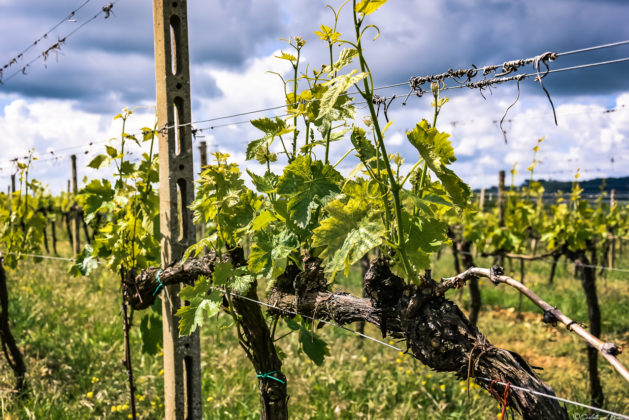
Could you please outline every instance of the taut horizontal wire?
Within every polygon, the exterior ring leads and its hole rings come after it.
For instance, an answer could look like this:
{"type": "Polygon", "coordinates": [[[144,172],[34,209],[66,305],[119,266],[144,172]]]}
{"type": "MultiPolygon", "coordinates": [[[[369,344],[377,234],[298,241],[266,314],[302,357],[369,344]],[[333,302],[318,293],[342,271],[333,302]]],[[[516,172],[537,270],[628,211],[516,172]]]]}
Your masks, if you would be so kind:
{"type": "MultiPolygon", "coordinates": [[[[217,117],[210,119],[194,121],[194,122],[179,124],[177,127],[191,126],[201,122],[208,122],[231,118],[237,116],[249,115],[282,108],[291,104],[278,106],[255,110],[234,114],[217,117]]],[[[544,73],[551,73],[575,70],[629,61],[629,57],[618,59],[610,60],[550,70],[544,73]]],[[[245,121],[241,121],[221,124],[197,129],[199,131],[204,131],[227,126],[244,124],[249,123],[249,119],[245,121]]],[[[404,86],[409,83],[400,83],[375,88],[373,90],[404,86]]],[[[442,90],[450,90],[468,87],[466,83],[461,85],[447,86],[442,90]]],[[[535,73],[520,74],[521,78],[526,78],[538,75],[535,73]]],[[[272,116],[272,118],[279,118],[292,115],[293,114],[283,114],[272,116]]],[[[618,109],[609,109],[601,112],[610,113],[618,109]]],[[[364,104],[366,101],[353,102],[356,105],[364,104]]],[[[93,142],[91,144],[103,143],[108,140],[93,142]]],[[[175,126],[167,126],[164,128],[172,128],[175,126]]],[[[76,146],[77,149],[85,146],[76,146]]],[[[142,134],[140,131],[134,134],[142,134]]],[[[69,146],[66,150],[72,149],[69,146]]],[[[75,31],[79,29],[78,27],[75,31]]]]}
{"type": "MultiPolygon", "coordinates": [[[[610,114],[627,109],[629,111],[629,107],[624,104],[614,108],[608,108],[597,111],[591,111],[591,110],[575,112],[557,112],[558,116],[589,114],[610,114]]],[[[250,122],[250,120],[243,120],[239,121],[198,128],[197,131],[204,131],[235,125],[242,125],[250,122]]],[[[471,119],[473,120],[459,120],[444,122],[444,124],[456,125],[464,123],[478,122],[479,121],[471,119]]],[[[538,115],[532,115],[521,117],[517,117],[505,121],[513,122],[514,120],[538,118],[542,116],[542,114],[538,115]]],[[[272,118],[278,117],[279,118],[292,115],[293,114],[279,114],[281,115],[272,116],[272,118]]],[[[359,101],[357,102],[353,102],[354,105],[366,104],[366,101],[359,101]]],[[[498,120],[492,120],[492,123],[498,123],[498,120]]],[[[242,143],[247,143],[250,141],[246,141],[242,143]]],[[[583,168],[580,172],[584,172],[583,168]]]]}
{"type": "Polygon", "coordinates": [[[581,403],[550,395],[542,393],[537,391],[524,388],[503,382],[499,381],[494,381],[490,379],[482,377],[475,377],[477,379],[489,382],[493,382],[500,385],[504,386],[508,386],[515,389],[537,395],[552,399],[584,408],[607,414],[616,417],[625,419],[629,419],[629,416],[618,413],[613,412],[581,403]]]}
{"type": "Polygon", "coordinates": [[[617,42],[605,44],[569,51],[558,53],[557,56],[563,56],[580,53],[586,52],[618,46],[625,45],[629,44],[629,40],[626,40],[617,42]]]}
{"type": "MultiPolygon", "coordinates": [[[[572,266],[576,266],[592,268],[600,269],[609,271],[628,272],[629,274],[629,269],[623,268],[617,268],[586,264],[579,264],[572,262],[568,263],[572,266]]],[[[542,262],[546,264],[553,264],[553,263],[544,259],[538,259],[530,262],[542,262]]],[[[462,251],[457,251],[457,253],[467,255],[474,256],[474,254],[470,252],[462,251]]],[[[483,257],[484,258],[488,258],[491,256],[483,257]]]]}
{"type": "Polygon", "coordinates": [[[64,261],[73,262],[76,260],[73,258],[69,258],[53,256],[44,255],[32,254],[28,254],[16,252],[4,252],[4,254],[12,255],[21,256],[32,258],[38,258],[64,261]]]}
{"type": "MultiPolygon", "coordinates": [[[[548,71],[544,73],[553,73],[572,70],[581,69],[605,65],[618,63],[625,62],[629,61],[629,57],[624,58],[609,60],[605,61],[573,66],[557,69],[548,70],[548,71]]],[[[533,73],[531,74],[527,74],[527,78],[529,76],[537,75],[533,73]]]]}
{"type": "Polygon", "coordinates": [[[339,328],[372,341],[401,352],[405,352],[405,351],[395,346],[370,336],[360,332],[353,330],[342,325],[337,324],[333,322],[321,319],[298,313],[294,311],[283,309],[273,305],[250,298],[245,296],[230,292],[230,295],[250,301],[259,305],[265,306],[271,308],[276,309],[282,312],[287,313],[309,319],[314,322],[320,322],[334,327],[339,328]]]}
{"type": "MultiPolygon", "coordinates": [[[[178,127],[191,125],[236,117],[237,116],[247,115],[279,109],[289,106],[299,105],[299,103],[292,103],[254,110],[236,114],[225,115],[204,120],[199,120],[178,125],[178,127]]],[[[546,71],[543,73],[551,73],[567,71],[599,66],[612,64],[629,61],[629,57],[624,58],[591,63],[546,71]]],[[[374,90],[380,90],[398,87],[407,86],[408,82],[399,83],[375,87],[374,90]]],[[[450,90],[470,87],[465,84],[449,86],[447,86],[441,90],[450,90]]],[[[526,78],[538,75],[535,73],[526,73],[521,75],[521,77],[526,78]]],[[[176,125],[168,125],[163,128],[174,128],[176,125]]],[[[354,104],[366,103],[366,101],[362,101],[360,102],[355,102],[354,104]]],[[[314,99],[306,102],[312,102],[319,99],[314,99]]],[[[357,95],[353,91],[350,95],[357,95]]],[[[220,126],[225,126],[225,124],[220,126]]]]}
{"type": "MultiPolygon", "coordinates": [[[[314,322],[320,322],[346,331],[405,354],[407,351],[383,341],[347,327],[335,323],[330,321],[317,318],[282,308],[232,292],[229,293],[232,296],[243,299],[259,305],[278,310],[282,312],[308,319],[314,322]]],[[[601,409],[577,402],[543,393],[525,388],[520,387],[510,384],[509,386],[520,391],[529,393],[560,401],[569,404],[593,410],[626,419],[629,419],[629,416],[601,409]]],[[[25,254],[10,252],[6,254],[15,254],[25,256],[58,260],[62,260],[74,262],[75,260],[71,258],[58,257],[30,254],[25,254]]],[[[476,377],[476,379],[483,380],[491,382],[492,380],[481,377],[476,377]]],[[[503,382],[494,382],[506,387],[507,384],[503,382]]]]}
{"type": "Polygon", "coordinates": [[[92,0],[86,0],[80,6],[73,10],[68,14],[61,20],[50,29],[37,39],[15,56],[9,60],[9,62],[2,67],[3,70],[8,68],[17,63],[18,60],[22,59],[24,54],[44,39],[47,39],[51,32],[56,29],[64,23],[68,21],[81,9],[92,0]]]}
{"type": "MultiPolygon", "coordinates": [[[[287,313],[305,318],[317,323],[320,322],[344,330],[395,350],[403,353],[407,353],[407,351],[395,346],[365,334],[326,320],[320,319],[281,308],[277,306],[244,296],[233,292],[229,292],[231,296],[250,301],[259,305],[275,309],[281,312],[287,313]]],[[[629,416],[613,412],[566,399],[543,393],[529,389],[509,384],[509,386],[520,391],[560,401],[569,404],[585,408],[626,419],[629,419],[629,416]]],[[[492,382],[492,380],[481,377],[476,377],[476,379],[492,382]]],[[[503,382],[495,382],[505,387],[507,384],[503,382]]],[[[220,290],[224,292],[221,288],[220,290]]]]}
{"type": "MultiPolygon", "coordinates": [[[[43,154],[33,155],[35,159],[31,162],[35,164],[42,162],[54,161],[66,158],[70,154],[59,154],[57,153],[81,149],[81,153],[74,153],[78,157],[86,155],[92,155],[96,152],[92,149],[96,145],[108,143],[112,140],[120,140],[117,138],[112,138],[114,139],[91,141],[85,145],[70,146],[59,149],[52,150],[43,154]]],[[[21,157],[10,159],[1,160],[6,164],[16,163],[22,159],[28,159],[27,152],[21,157]]],[[[131,141],[127,141],[126,146],[135,145],[135,143],[131,141]]],[[[0,171],[8,168],[5,166],[0,167],[0,171]]]]}
{"type": "Polygon", "coordinates": [[[111,12],[111,9],[119,0],[113,0],[112,2],[102,7],[100,11],[60,39],[56,44],[54,44],[46,50],[36,56],[19,70],[18,70],[2,80],[1,79],[2,85],[17,75],[21,73],[26,75],[26,70],[30,65],[43,58],[46,59],[50,51],[58,51],[63,43],[69,38],[85,26],[95,20],[103,13],[108,17],[111,12]]]}

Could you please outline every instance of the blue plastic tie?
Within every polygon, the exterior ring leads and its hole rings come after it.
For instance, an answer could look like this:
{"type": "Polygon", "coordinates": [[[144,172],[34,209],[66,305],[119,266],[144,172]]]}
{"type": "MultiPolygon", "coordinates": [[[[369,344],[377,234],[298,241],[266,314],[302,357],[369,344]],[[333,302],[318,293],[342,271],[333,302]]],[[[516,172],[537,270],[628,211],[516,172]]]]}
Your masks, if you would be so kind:
{"type": "Polygon", "coordinates": [[[161,269],[157,271],[156,278],[158,284],[153,294],[153,296],[157,296],[155,295],[158,294],[160,290],[164,288],[164,284],[161,282],[160,278],[160,274],[162,271],[161,269]]]}
{"type": "Polygon", "coordinates": [[[261,372],[260,371],[257,375],[257,378],[265,379],[271,379],[281,383],[281,384],[285,384],[285,381],[282,380],[271,375],[278,372],[276,371],[272,371],[264,374],[261,372]]]}

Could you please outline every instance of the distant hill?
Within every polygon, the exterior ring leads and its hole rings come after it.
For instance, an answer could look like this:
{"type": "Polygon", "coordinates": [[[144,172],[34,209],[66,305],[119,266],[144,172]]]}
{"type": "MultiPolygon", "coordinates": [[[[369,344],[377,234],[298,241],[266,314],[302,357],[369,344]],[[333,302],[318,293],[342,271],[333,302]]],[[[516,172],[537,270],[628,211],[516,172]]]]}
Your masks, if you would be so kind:
{"type": "MultiPolygon", "coordinates": [[[[598,195],[601,191],[601,186],[604,185],[604,190],[609,193],[614,188],[616,196],[629,196],[629,176],[626,177],[610,178],[597,178],[588,180],[580,181],[579,184],[584,191],[583,195],[598,195]]],[[[572,181],[538,180],[535,182],[540,182],[544,187],[546,193],[553,193],[558,191],[569,192],[572,187],[572,181]]],[[[497,186],[492,186],[491,188],[486,190],[486,192],[493,193],[497,192],[497,186]]],[[[528,180],[527,180],[520,186],[524,186],[528,185],[528,180]]]]}

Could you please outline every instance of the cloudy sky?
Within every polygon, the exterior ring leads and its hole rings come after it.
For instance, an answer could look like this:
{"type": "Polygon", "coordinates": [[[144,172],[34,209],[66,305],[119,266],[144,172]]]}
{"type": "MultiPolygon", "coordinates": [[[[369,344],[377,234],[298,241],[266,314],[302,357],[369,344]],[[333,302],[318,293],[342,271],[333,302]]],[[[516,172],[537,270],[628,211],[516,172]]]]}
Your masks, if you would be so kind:
{"type": "MultiPolygon", "coordinates": [[[[70,165],[68,154],[79,154],[79,176],[99,176],[84,167],[90,157],[104,147],[102,142],[120,132],[119,122],[111,119],[124,107],[139,107],[130,129],[152,124],[155,98],[153,52],[152,7],[151,0],[118,0],[108,20],[103,14],[68,38],[61,50],[31,64],[22,75],[21,68],[52,44],[96,14],[107,1],[89,0],[74,16],[25,53],[23,58],[3,71],[4,84],[0,86],[0,186],[5,189],[13,169],[9,160],[33,148],[42,159],[34,164],[32,173],[56,191],[65,187],[70,165]]],[[[556,107],[559,125],[555,127],[550,106],[542,90],[532,80],[522,82],[520,99],[507,116],[508,145],[497,124],[518,93],[515,84],[501,85],[481,96],[478,91],[456,89],[445,92],[450,99],[439,118],[438,127],[451,133],[458,159],[454,169],[474,187],[495,185],[497,171],[518,163],[519,181],[525,178],[537,138],[545,136],[537,172],[543,178],[570,179],[579,167],[585,177],[628,175],[629,100],[629,62],[593,68],[555,73],[544,79],[556,107]]],[[[524,2],[509,0],[390,0],[371,19],[382,30],[379,40],[366,42],[366,55],[378,86],[406,82],[412,76],[438,73],[453,68],[499,64],[507,60],[531,57],[546,51],[560,52],[629,39],[629,2],[622,0],[531,0],[524,2]]],[[[203,120],[283,104],[280,80],[267,71],[289,72],[289,64],[273,58],[287,45],[279,39],[299,34],[308,41],[302,55],[311,68],[327,63],[327,46],[312,34],[322,22],[331,26],[333,16],[323,0],[199,0],[188,2],[193,120],[203,120]]],[[[86,0],[0,0],[0,63],[6,64],[86,0]]],[[[399,152],[412,165],[418,156],[403,134],[422,118],[431,118],[430,98],[411,98],[404,108],[399,99],[392,103],[388,116],[395,122],[387,133],[389,152],[399,152]]],[[[245,143],[260,136],[249,124],[224,125],[247,120],[245,116],[195,125],[207,129],[202,134],[212,150],[226,151],[243,163],[245,143]]],[[[550,65],[553,69],[608,60],[629,57],[629,45],[561,57],[550,65]]],[[[350,34],[349,14],[342,13],[338,31],[350,34]]],[[[346,152],[347,143],[334,143],[332,162],[346,152]]],[[[408,87],[378,91],[382,95],[406,95],[408,87]]],[[[355,162],[349,159],[339,166],[348,172],[355,162]]],[[[281,114],[280,110],[255,116],[281,114]]],[[[359,115],[368,111],[358,106],[359,115]]]]}

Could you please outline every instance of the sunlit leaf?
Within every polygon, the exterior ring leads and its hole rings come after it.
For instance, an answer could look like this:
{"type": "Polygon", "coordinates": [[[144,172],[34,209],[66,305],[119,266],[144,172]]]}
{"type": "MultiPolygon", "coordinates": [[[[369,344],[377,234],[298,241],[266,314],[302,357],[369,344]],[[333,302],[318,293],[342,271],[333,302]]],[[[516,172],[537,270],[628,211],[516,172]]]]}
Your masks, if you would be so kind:
{"type": "Polygon", "coordinates": [[[387,2],[387,0],[361,0],[356,6],[356,12],[364,15],[368,15],[372,13],[387,2]]]}
{"type": "Polygon", "coordinates": [[[448,139],[449,135],[441,132],[429,126],[426,120],[422,120],[414,129],[407,133],[407,137],[411,143],[417,150],[428,166],[442,183],[444,187],[454,204],[461,208],[465,207],[471,197],[471,191],[468,185],[463,182],[447,165],[455,161],[454,151],[448,139]]]}

